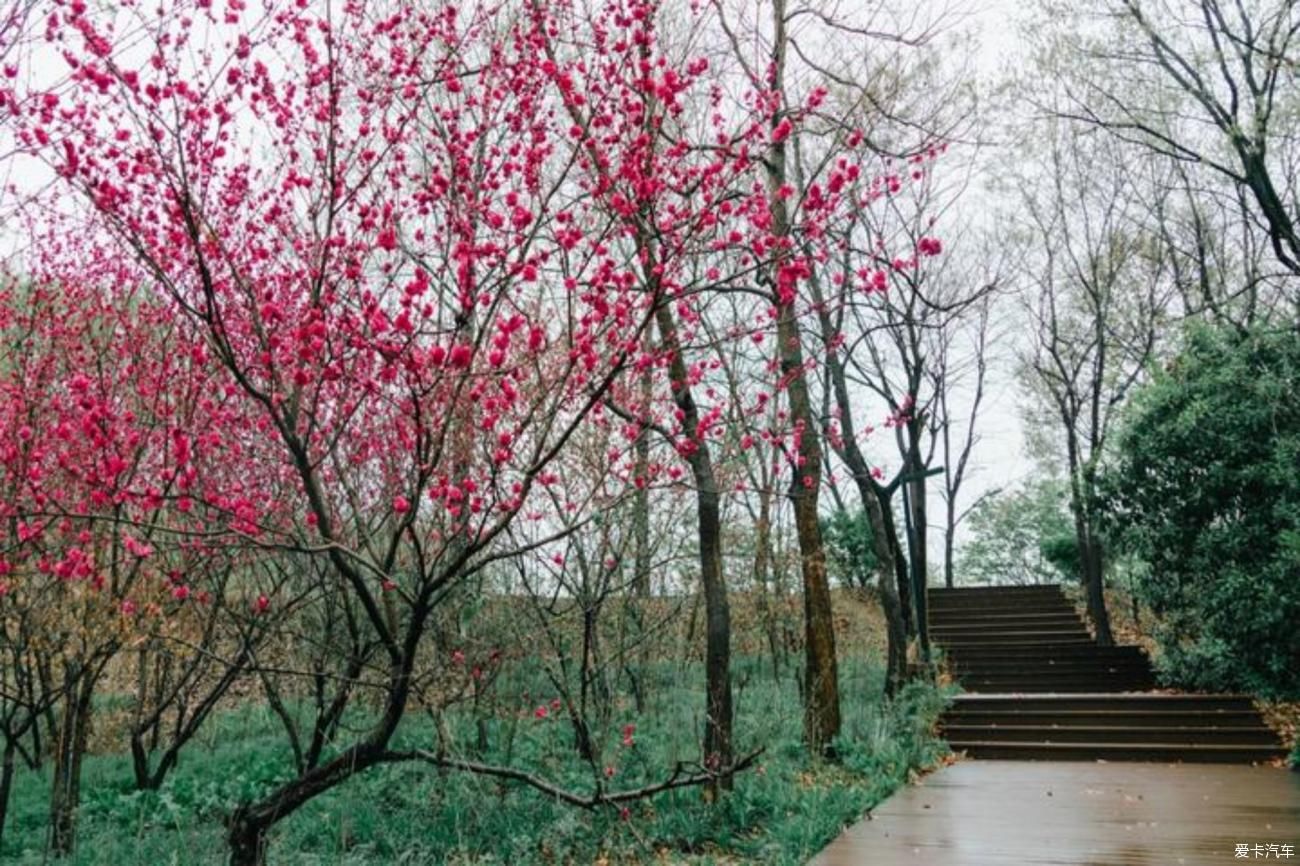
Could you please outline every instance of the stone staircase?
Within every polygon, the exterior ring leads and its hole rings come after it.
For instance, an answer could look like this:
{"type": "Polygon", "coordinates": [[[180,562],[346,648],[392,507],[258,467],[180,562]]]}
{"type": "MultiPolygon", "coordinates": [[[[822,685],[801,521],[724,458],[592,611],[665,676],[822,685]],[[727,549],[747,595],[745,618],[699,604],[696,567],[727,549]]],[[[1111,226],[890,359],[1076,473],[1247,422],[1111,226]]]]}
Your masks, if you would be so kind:
{"type": "Polygon", "coordinates": [[[951,747],[977,758],[1218,762],[1267,761],[1285,754],[1275,733],[1263,721],[1249,697],[1236,695],[1194,695],[1151,693],[1155,683],[1149,660],[1138,647],[1099,647],[1059,585],[1017,587],[934,589],[928,591],[930,637],[945,652],[949,667],[964,689],[940,721],[951,747]]]}

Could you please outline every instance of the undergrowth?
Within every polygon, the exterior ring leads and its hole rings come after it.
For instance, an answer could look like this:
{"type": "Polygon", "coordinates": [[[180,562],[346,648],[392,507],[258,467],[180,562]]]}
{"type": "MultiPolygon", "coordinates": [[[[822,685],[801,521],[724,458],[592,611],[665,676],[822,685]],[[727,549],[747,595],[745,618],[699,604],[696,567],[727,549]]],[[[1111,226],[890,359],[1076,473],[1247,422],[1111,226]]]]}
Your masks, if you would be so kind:
{"type": "MultiPolygon", "coordinates": [[[[775,680],[758,659],[737,663],[737,737],[740,751],[765,747],[755,767],[736,778],[735,789],[716,805],[705,804],[698,789],[675,790],[632,805],[626,812],[612,807],[589,812],[564,805],[517,783],[414,765],[393,765],[370,770],[322,796],[276,826],[271,839],[271,864],[388,864],[802,863],[851,822],[921,770],[941,760],[947,748],[933,736],[933,724],[946,698],[932,686],[914,683],[892,702],[881,701],[881,670],[871,665],[847,663],[841,678],[845,720],[836,764],[810,758],[800,742],[800,710],[796,683],[790,678],[775,680]]],[[[86,761],[77,851],[68,862],[77,866],[202,866],[226,861],[222,818],[235,804],[266,791],[290,772],[289,754],[274,717],[264,705],[250,703],[216,718],[158,792],[134,791],[127,755],[90,755],[86,761]]],[[[625,722],[636,726],[630,747],[617,740],[603,750],[611,787],[634,787],[661,779],[678,760],[692,761],[703,701],[700,671],[665,665],[651,680],[646,711],[637,716],[624,706],[625,722]]],[[[594,784],[593,769],[574,757],[571,731],[561,718],[530,715],[491,720],[487,752],[473,757],[526,768],[577,791],[589,792],[594,784]]],[[[17,776],[4,853],[22,863],[45,862],[47,773],[27,773],[17,776]]],[[[413,715],[399,734],[403,746],[432,745],[434,725],[413,715]]],[[[458,742],[473,742],[473,719],[458,716],[451,723],[458,742]]]]}

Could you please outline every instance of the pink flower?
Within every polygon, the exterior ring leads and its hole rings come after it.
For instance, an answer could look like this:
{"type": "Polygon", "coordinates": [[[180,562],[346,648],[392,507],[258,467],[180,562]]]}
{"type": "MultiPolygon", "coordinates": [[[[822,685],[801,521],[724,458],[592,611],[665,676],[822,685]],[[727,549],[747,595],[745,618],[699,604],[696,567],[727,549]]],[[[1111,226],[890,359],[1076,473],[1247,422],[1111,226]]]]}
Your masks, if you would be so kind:
{"type": "Polygon", "coordinates": [[[399,514],[404,514],[410,511],[410,502],[403,496],[399,495],[394,497],[393,502],[394,511],[399,514]]]}
{"type": "Polygon", "coordinates": [[[187,585],[182,584],[175,586],[172,590],[172,596],[179,601],[185,601],[189,596],[191,591],[187,585]]]}
{"type": "Polygon", "coordinates": [[[772,143],[776,144],[782,142],[788,138],[793,129],[793,125],[789,118],[783,118],[772,131],[772,143]]]}
{"type": "Polygon", "coordinates": [[[120,609],[121,613],[125,616],[131,616],[136,612],[137,608],[135,603],[130,599],[126,599],[121,602],[120,609]]]}
{"type": "Polygon", "coordinates": [[[626,724],[622,730],[622,744],[626,747],[631,747],[634,743],[634,736],[636,728],[635,724],[626,724]]]}
{"type": "Polygon", "coordinates": [[[266,594],[259,594],[253,605],[254,612],[258,614],[264,613],[269,608],[270,600],[266,594]]]}
{"type": "Polygon", "coordinates": [[[548,708],[544,705],[539,705],[534,712],[535,719],[541,720],[547,718],[548,714],[548,708]]]}
{"type": "Polygon", "coordinates": [[[465,656],[464,652],[458,649],[452,653],[452,660],[454,664],[459,665],[463,664],[465,660],[465,656]]]}

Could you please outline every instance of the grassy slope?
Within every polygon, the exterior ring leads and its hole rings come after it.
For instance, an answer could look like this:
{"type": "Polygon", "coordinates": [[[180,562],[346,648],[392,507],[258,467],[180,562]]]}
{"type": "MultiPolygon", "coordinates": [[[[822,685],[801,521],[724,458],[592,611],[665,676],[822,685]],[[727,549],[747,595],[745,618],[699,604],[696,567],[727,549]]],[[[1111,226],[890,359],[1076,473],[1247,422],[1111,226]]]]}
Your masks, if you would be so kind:
{"type": "MultiPolygon", "coordinates": [[[[317,799],[279,826],[271,841],[273,864],[576,863],[800,863],[834,837],[840,828],[892,792],[916,770],[940,760],[946,750],[930,733],[942,700],[934,690],[919,687],[889,707],[879,702],[881,675],[873,634],[878,616],[869,606],[839,597],[845,735],[838,767],[810,761],[799,743],[800,723],[797,683],[788,675],[773,681],[767,661],[745,656],[735,664],[739,748],[767,747],[758,767],[739,778],[735,790],[718,808],[704,805],[697,790],[671,792],[633,806],[626,818],[613,809],[589,813],[555,804],[532,790],[458,773],[442,774],[424,767],[398,766],[376,769],[317,799]]],[[[264,707],[251,703],[225,712],[205,733],[159,793],[132,792],[128,758],[113,754],[91,756],[86,764],[78,864],[218,864],[225,859],[220,817],[230,806],[275,782],[289,767],[275,721],[264,707]]],[[[632,787],[659,778],[677,759],[691,760],[691,738],[681,732],[699,730],[703,675],[696,664],[657,666],[646,713],[636,716],[625,706],[611,728],[636,723],[635,745],[626,749],[614,735],[605,747],[606,762],[616,768],[615,785],[632,787]]],[[[528,714],[494,721],[488,760],[522,765],[580,791],[591,788],[591,772],[572,757],[569,728],[554,718],[538,720],[528,714]]],[[[22,773],[17,780],[4,853],[23,864],[43,861],[47,774],[22,773]]],[[[432,726],[414,717],[401,736],[412,745],[432,742],[432,726]]],[[[460,719],[459,741],[469,742],[467,720],[460,719]]],[[[503,688],[524,686],[521,678],[503,688]]]]}

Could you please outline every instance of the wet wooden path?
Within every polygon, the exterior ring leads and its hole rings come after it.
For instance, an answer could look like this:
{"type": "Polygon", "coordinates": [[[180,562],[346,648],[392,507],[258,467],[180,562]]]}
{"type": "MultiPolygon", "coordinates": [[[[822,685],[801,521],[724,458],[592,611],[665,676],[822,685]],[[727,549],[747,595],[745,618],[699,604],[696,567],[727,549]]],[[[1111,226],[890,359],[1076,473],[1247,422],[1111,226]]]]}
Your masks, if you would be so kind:
{"type": "Polygon", "coordinates": [[[1232,765],[978,760],[951,765],[896,793],[810,862],[809,866],[891,866],[897,864],[948,866],[1004,866],[1027,863],[1060,866],[1149,866],[1172,864],[1222,864],[1239,862],[1238,845],[1250,845],[1247,860],[1300,863],[1300,773],[1273,768],[1232,765]],[[1258,844],[1266,855],[1256,857],[1258,844]]]}

